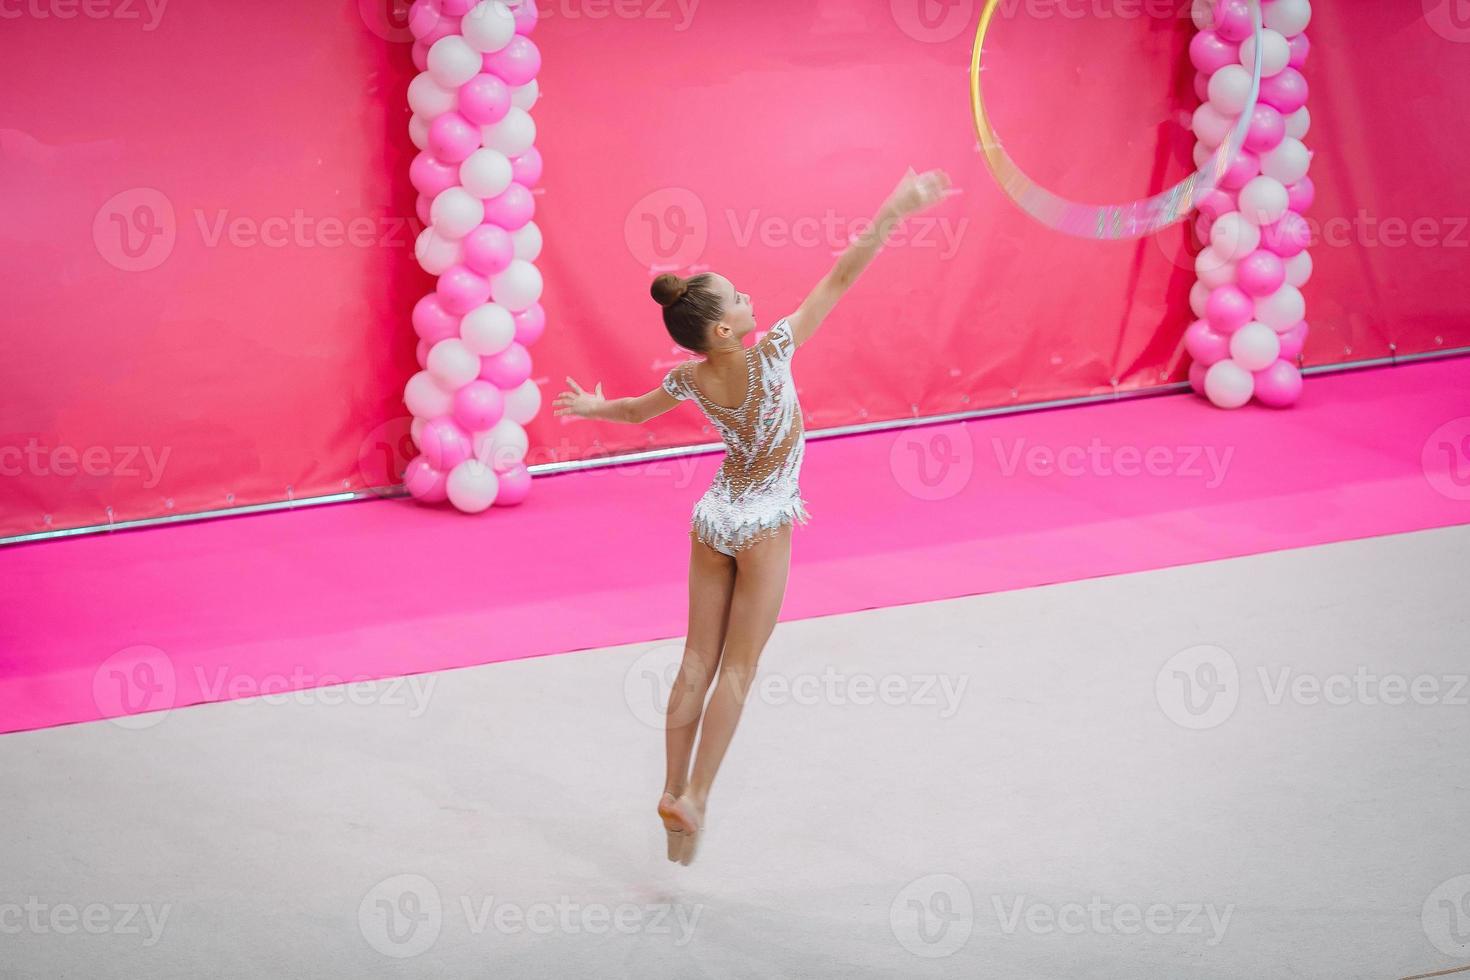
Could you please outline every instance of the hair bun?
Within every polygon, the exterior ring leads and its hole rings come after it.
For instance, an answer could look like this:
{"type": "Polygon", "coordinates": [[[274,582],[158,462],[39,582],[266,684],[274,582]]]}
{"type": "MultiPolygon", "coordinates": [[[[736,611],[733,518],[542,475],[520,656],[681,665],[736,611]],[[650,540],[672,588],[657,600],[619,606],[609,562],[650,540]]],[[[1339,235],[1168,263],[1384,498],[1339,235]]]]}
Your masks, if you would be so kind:
{"type": "Polygon", "coordinates": [[[651,294],[654,300],[664,307],[669,307],[683,297],[688,288],[688,281],[674,274],[666,273],[658,276],[653,282],[651,288],[651,294]]]}

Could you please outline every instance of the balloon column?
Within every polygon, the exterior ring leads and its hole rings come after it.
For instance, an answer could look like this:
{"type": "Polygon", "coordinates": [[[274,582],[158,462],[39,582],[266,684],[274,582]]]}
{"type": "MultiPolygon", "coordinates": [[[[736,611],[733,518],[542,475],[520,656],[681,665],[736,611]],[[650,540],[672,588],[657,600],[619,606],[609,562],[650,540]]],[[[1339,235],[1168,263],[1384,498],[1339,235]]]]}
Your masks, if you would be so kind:
{"type": "Polygon", "coordinates": [[[414,64],[421,70],[408,87],[410,137],[419,149],[408,175],[418,193],[417,212],[425,227],[416,242],[415,255],[424,270],[438,278],[436,288],[418,301],[412,313],[420,370],[408,381],[403,400],[414,417],[410,433],[419,453],[407,466],[404,485],[419,502],[448,502],[467,514],[524,501],[530,490],[525,426],[538,413],[541,401],[528,350],[545,330],[541,275],[534,263],[543,247],[532,192],[543,172],[530,110],[538,98],[539,51],[529,37],[538,20],[534,0],[414,0],[409,16],[414,64]]]}
{"type": "MultiPolygon", "coordinates": [[[[1193,361],[1189,375],[1191,387],[1221,408],[1236,408],[1254,398],[1268,406],[1285,407],[1295,403],[1303,387],[1298,361],[1308,331],[1301,288],[1312,275],[1308,224],[1303,216],[1315,194],[1308,172],[1311,155],[1302,141],[1311,126],[1303,68],[1310,48],[1305,31],[1311,16],[1310,0],[1260,0],[1264,24],[1259,98],[1251,116],[1245,145],[1218,188],[1201,200],[1195,230],[1205,246],[1195,259],[1198,279],[1189,298],[1196,319],[1186,331],[1185,346],[1193,361]]],[[[1228,136],[1248,101],[1256,53],[1250,0],[1207,0],[1195,4],[1196,34],[1190,46],[1196,90],[1203,102],[1192,118],[1197,166],[1228,136]]]]}

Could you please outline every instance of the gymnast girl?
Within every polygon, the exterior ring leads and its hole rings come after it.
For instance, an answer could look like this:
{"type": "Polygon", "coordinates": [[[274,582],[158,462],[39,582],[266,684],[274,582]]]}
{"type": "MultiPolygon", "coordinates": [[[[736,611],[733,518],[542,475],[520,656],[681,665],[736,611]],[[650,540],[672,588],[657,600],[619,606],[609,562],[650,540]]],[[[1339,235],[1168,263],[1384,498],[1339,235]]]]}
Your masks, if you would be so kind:
{"type": "Polygon", "coordinates": [[[659,276],[650,287],[671,338],[703,360],[689,360],[668,371],[660,385],[642,396],[604,399],[600,382],[590,393],[572,379],[555,401],[555,415],[641,424],[691,398],[719,432],[726,447],[725,461],[692,512],[687,636],[682,663],[670,694],[666,720],[667,773],[657,812],[666,830],[669,860],[690,864],[704,828],[708,794],[739,720],[762,651],[774,629],[788,582],[792,525],[809,521],[798,483],[804,451],[803,419],[792,377],[792,359],[875,256],[893,227],[908,215],[934,205],[947,193],[949,177],[938,170],[908,174],[888,197],[864,233],[853,241],[799,307],[748,348],[742,341],[757,328],[754,302],[726,277],[710,271],[685,279],[669,274],[659,276]]]}

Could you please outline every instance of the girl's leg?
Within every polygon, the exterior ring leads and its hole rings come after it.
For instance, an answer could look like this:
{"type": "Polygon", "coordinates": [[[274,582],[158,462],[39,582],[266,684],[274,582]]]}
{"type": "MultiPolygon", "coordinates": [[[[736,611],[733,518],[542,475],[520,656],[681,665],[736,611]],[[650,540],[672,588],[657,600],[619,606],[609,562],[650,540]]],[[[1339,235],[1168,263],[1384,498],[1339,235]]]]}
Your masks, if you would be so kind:
{"type": "Polygon", "coordinates": [[[703,720],[697,753],[685,798],[694,805],[701,824],[708,793],[735,730],[756,671],[758,660],[775,626],[787,584],[791,547],[791,527],[788,523],[779,533],[745,549],[739,555],[723,656],[719,663],[717,681],[703,720]]]}
{"type": "Polygon", "coordinates": [[[682,663],[671,690],[666,721],[666,748],[667,762],[665,792],[677,798],[687,788],[689,767],[697,730],[707,694],[720,660],[725,641],[736,571],[735,559],[716,551],[693,537],[689,569],[689,605],[687,639],[682,663]]]}

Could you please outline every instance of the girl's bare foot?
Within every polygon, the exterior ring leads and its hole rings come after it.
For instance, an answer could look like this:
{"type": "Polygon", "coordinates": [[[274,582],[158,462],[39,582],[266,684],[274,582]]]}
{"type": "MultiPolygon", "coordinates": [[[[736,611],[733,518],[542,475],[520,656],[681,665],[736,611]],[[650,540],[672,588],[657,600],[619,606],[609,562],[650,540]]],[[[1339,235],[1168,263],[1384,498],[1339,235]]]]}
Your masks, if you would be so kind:
{"type": "Polygon", "coordinates": [[[704,825],[704,805],[686,793],[677,797],[666,792],[660,801],[658,812],[664,823],[669,839],[668,859],[687,866],[692,862],[704,825]]]}

